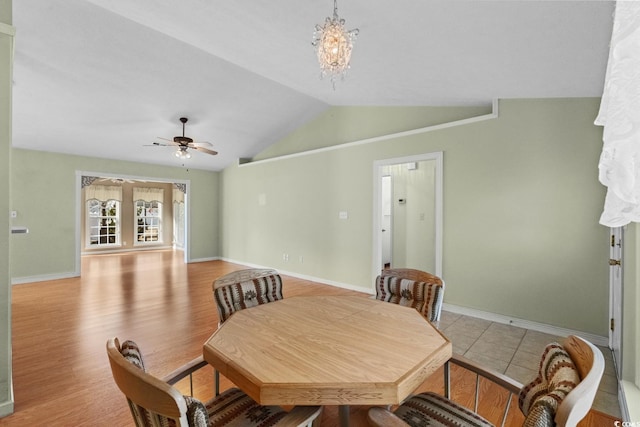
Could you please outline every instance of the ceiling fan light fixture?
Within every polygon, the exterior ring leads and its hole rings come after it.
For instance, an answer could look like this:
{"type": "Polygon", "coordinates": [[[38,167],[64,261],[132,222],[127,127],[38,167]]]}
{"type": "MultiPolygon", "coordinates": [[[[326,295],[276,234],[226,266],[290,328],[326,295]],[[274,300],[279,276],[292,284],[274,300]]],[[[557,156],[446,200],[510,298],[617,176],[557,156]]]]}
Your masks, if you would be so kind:
{"type": "Polygon", "coordinates": [[[176,157],[183,160],[185,159],[189,159],[191,158],[191,154],[186,150],[186,146],[185,148],[181,147],[174,153],[176,157]]]}
{"type": "Polygon", "coordinates": [[[348,31],[345,28],[345,20],[338,17],[337,4],[337,0],[334,0],[334,8],[333,17],[327,17],[323,26],[317,25],[316,24],[312,44],[316,48],[317,56],[321,69],[321,78],[329,76],[334,89],[336,80],[339,76],[343,81],[347,71],[350,67],[350,59],[354,42],[359,32],[358,28],[348,31]]]}

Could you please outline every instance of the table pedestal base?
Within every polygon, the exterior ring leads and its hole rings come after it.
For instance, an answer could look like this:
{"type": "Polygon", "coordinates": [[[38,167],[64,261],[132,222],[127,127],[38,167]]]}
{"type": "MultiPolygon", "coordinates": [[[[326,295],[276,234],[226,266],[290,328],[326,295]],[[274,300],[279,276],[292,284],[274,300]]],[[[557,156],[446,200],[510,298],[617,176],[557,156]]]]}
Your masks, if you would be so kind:
{"type": "Polygon", "coordinates": [[[349,421],[350,409],[349,405],[340,405],[338,409],[340,426],[343,427],[348,427],[349,425],[349,421]]]}

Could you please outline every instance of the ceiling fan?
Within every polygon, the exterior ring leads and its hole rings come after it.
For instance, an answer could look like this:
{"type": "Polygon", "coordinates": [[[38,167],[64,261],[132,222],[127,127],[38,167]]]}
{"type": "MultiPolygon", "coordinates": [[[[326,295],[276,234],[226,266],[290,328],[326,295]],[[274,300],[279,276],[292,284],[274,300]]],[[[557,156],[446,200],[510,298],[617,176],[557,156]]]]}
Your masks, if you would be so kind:
{"type": "Polygon", "coordinates": [[[212,150],[202,147],[205,146],[212,146],[212,144],[208,142],[194,142],[193,139],[185,136],[185,125],[189,119],[185,117],[179,118],[182,123],[183,132],[181,136],[176,136],[171,140],[159,137],[157,138],[168,142],[153,142],[152,146],[176,146],[177,150],[174,155],[181,159],[187,159],[191,157],[188,148],[212,155],[218,155],[217,151],[212,150]]]}

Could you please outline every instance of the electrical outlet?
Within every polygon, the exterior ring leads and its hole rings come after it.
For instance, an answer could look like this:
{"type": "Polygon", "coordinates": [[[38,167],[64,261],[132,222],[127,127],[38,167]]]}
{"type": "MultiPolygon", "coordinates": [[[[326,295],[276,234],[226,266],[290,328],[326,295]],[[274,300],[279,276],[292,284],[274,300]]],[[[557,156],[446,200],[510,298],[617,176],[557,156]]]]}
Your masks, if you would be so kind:
{"type": "Polygon", "coordinates": [[[17,211],[11,211],[10,213],[10,217],[13,218],[17,218],[17,211]]]}

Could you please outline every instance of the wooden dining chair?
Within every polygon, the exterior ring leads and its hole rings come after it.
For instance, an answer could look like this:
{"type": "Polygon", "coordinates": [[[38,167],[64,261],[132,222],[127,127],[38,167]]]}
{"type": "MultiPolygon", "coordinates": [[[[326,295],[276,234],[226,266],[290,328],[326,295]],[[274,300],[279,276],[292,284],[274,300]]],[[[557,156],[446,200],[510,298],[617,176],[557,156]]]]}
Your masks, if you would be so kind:
{"type": "Polygon", "coordinates": [[[518,396],[519,407],[525,417],[524,426],[542,426],[574,427],[590,410],[604,370],[604,358],[600,350],[588,341],[576,336],[568,336],[561,345],[555,342],[547,345],[540,360],[538,376],[525,386],[514,380],[455,354],[445,367],[445,397],[429,391],[412,396],[403,402],[393,413],[385,408],[371,408],[367,414],[371,425],[381,427],[397,427],[435,425],[454,426],[465,425],[490,426],[494,425],[478,412],[478,402],[484,397],[480,391],[484,390],[494,397],[498,395],[496,389],[480,382],[482,378],[505,390],[508,398],[495,398],[490,406],[493,410],[500,400],[504,405],[502,412],[495,414],[500,418],[499,422],[504,426],[507,420],[513,396],[518,396]],[[476,382],[472,409],[453,401],[450,393],[449,364],[454,364],[475,374],[476,382]]]}
{"type": "MultiPolygon", "coordinates": [[[[253,268],[240,270],[229,273],[214,280],[212,287],[215,301],[219,316],[219,322],[218,326],[228,319],[236,311],[283,299],[281,277],[275,270],[253,268]]],[[[220,373],[214,369],[215,395],[219,394],[220,373]]]]}
{"type": "Polygon", "coordinates": [[[260,406],[241,390],[232,388],[204,403],[191,396],[184,396],[172,385],[208,364],[200,356],[162,379],[157,378],[146,371],[141,351],[133,341],[126,341],[121,344],[117,338],[112,338],[107,341],[107,352],[114,380],[126,398],[136,425],[158,427],[170,425],[196,427],[214,426],[259,427],[273,426],[284,427],[310,426],[319,424],[322,407],[298,406],[287,412],[276,406],[260,406]]]}
{"type": "Polygon", "coordinates": [[[375,287],[376,293],[376,299],[384,301],[412,307],[416,308],[426,318],[437,326],[440,319],[445,285],[442,279],[430,273],[415,269],[405,268],[384,269],[376,279],[375,287]]]}

